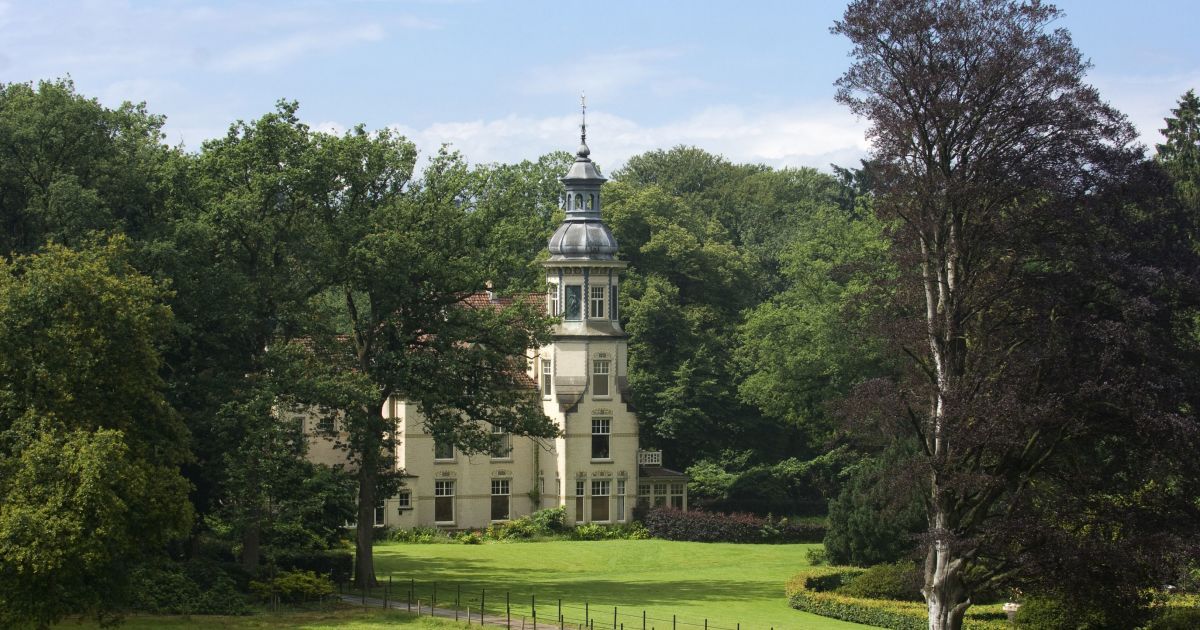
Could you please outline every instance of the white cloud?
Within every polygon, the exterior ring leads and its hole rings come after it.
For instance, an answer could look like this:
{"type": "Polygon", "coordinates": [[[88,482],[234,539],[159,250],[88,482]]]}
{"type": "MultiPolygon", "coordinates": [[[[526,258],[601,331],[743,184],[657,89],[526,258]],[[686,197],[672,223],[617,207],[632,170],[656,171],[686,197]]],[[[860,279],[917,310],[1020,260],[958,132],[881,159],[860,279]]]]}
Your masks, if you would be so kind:
{"type": "MultiPolygon", "coordinates": [[[[710,108],[685,118],[658,125],[644,125],[630,119],[601,111],[589,113],[589,142],[593,157],[609,172],[621,166],[632,156],[654,149],[665,149],[679,145],[694,145],[737,162],[763,163],[774,167],[805,166],[827,169],[830,162],[853,166],[869,149],[864,136],[866,125],[840,109],[831,106],[820,108],[800,107],[755,113],[736,107],[710,108]]],[[[577,145],[579,119],[574,116],[539,118],[511,116],[499,119],[434,123],[422,128],[394,124],[395,130],[413,140],[425,155],[432,154],[441,144],[449,143],[473,162],[515,162],[557,150],[573,151],[577,145]]]]}
{"type": "Polygon", "coordinates": [[[311,53],[334,50],[357,43],[379,41],[385,36],[383,28],[377,24],[367,24],[332,31],[316,30],[298,32],[264,43],[234,49],[217,57],[214,61],[214,68],[226,71],[235,71],[251,69],[260,70],[272,69],[284,63],[294,61],[298,58],[311,53]]]}
{"type": "Polygon", "coordinates": [[[671,62],[684,56],[681,50],[656,48],[588,54],[557,64],[540,66],[530,70],[521,85],[524,91],[533,94],[554,94],[577,95],[581,92],[606,100],[616,100],[617,95],[635,88],[645,88],[657,94],[676,93],[706,88],[708,84],[700,79],[678,75],[670,69],[671,62]]]}

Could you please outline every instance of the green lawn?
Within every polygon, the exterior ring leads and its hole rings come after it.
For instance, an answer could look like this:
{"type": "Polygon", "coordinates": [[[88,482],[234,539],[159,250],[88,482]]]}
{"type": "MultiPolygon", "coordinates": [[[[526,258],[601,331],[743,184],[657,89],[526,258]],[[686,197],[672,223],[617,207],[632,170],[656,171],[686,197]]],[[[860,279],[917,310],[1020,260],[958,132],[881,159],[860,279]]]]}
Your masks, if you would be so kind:
{"type": "MultiPolygon", "coordinates": [[[[181,630],[211,630],[220,628],[278,630],[295,628],[306,630],[346,629],[353,630],[385,630],[400,626],[408,630],[454,630],[467,625],[451,621],[433,620],[426,617],[419,618],[405,613],[353,607],[339,607],[334,610],[325,611],[262,613],[246,616],[127,616],[120,628],[124,630],[156,630],[160,629],[181,630]]],[[[94,622],[69,620],[55,627],[65,630],[99,628],[94,622]]]]}
{"type": "Polygon", "coordinates": [[[652,540],[623,540],[590,542],[568,541],[471,545],[382,543],[375,547],[376,573],[384,580],[393,577],[392,599],[403,599],[409,578],[416,579],[419,599],[426,605],[432,595],[433,581],[438,583],[438,606],[453,606],[458,587],[462,589],[461,604],[477,610],[481,591],[485,590],[488,613],[503,612],[505,592],[510,592],[514,615],[528,615],[531,596],[537,596],[539,622],[556,620],[557,602],[561,597],[567,619],[580,620],[586,601],[597,628],[612,628],[614,606],[618,607],[618,623],[632,630],[640,629],[643,609],[652,620],[646,625],[657,630],[671,629],[672,614],[677,616],[677,630],[701,628],[707,617],[710,629],[744,629],[845,630],[868,627],[791,610],[784,599],[784,584],[800,567],[807,566],[806,551],[817,545],[757,545],[693,543],[652,540]]]}

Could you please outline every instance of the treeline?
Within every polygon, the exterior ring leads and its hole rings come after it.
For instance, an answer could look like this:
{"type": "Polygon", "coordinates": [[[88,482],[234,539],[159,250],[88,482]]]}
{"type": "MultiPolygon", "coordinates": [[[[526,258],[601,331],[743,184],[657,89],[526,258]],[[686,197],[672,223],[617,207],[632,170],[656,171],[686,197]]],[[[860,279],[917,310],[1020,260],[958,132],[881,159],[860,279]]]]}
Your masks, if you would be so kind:
{"type": "MultiPolygon", "coordinates": [[[[548,321],[525,306],[489,312],[453,307],[490,281],[501,292],[541,291],[546,240],[561,219],[559,180],[571,158],[562,152],[514,165],[471,165],[446,150],[422,158],[405,138],[358,128],[339,136],[315,133],[298,120],[296,103],[283,102],[256,121],[240,121],[193,153],[164,144],[161,117],[132,104],[111,110],[76,92],[69,80],[0,86],[0,374],[0,620],[48,623],[68,613],[120,611],[130,603],[131,577],[164,558],[236,557],[247,576],[286,552],[335,548],[355,521],[356,578],[370,582],[373,505],[398,485],[382,403],[392,395],[420,403],[433,431],[469,451],[490,448],[493,437],[483,424],[462,422],[462,413],[520,434],[551,435],[554,430],[529,392],[512,386],[511,358],[546,339],[548,321]],[[303,430],[276,412],[291,405],[339,418],[351,467],[333,469],[306,462],[303,430]]],[[[822,455],[834,428],[824,401],[847,388],[871,359],[837,344],[838,304],[854,294],[854,268],[870,267],[880,234],[855,174],[737,165],[697,149],[681,148],[634,157],[606,189],[609,221],[630,264],[624,314],[631,337],[631,378],[648,445],[664,447],[670,465],[695,471],[695,499],[715,507],[787,514],[821,512],[839,459],[822,455]],[[812,349],[807,359],[780,352],[781,334],[812,349]]]]}
{"type": "MultiPolygon", "coordinates": [[[[533,393],[513,386],[512,357],[547,339],[547,319],[520,304],[501,311],[456,308],[464,296],[492,284],[500,292],[542,291],[545,243],[561,219],[559,180],[571,157],[562,152],[514,165],[473,165],[447,149],[425,157],[405,138],[359,127],[339,136],[311,131],[290,101],[190,153],[163,144],[162,118],[136,105],[109,110],[62,81],[0,86],[0,625],[52,622],[67,614],[118,612],[131,602],[130,576],[157,562],[235,554],[246,577],[288,552],[334,549],[355,521],[355,579],[370,584],[373,507],[398,485],[382,403],[391,395],[418,403],[435,434],[471,452],[494,446],[484,421],[522,435],[554,434],[533,393]],[[303,431],[276,411],[298,405],[340,421],[351,466],[344,470],[307,463],[303,431]]],[[[927,542],[930,487],[923,463],[923,298],[911,285],[921,268],[914,235],[896,208],[897,172],[880,159],[831,173],[731,163],[697,148],[681,147],[634,156],[604,186],[606,217],[630,266],[623,287],[623,325],[630,335],[630,381],[646,447],[662,447],[667,465],[689,471],[694,505],[779,516],[830,514],[828,553],[837,562],[864,565],[911,557],[927,542]]],[[[984,357],[1020,357],[1020,375],[1055,375],[1036,384],[1065,428],[1041,464],[1049,477],[1002,477],[988,448],[1044,437],[1030,406],[999,394],[1027,384],[1001,369],[978,379],[994,419],[973,439],[979,455],[956,482],[968,501],[975,483],[1000,497],[971,516],[983,524],[1009,508],[1042,546],[1074,549],[1071,562],[1024,548],[987,556],[1015,535],[992,525],[962,533],[983,540],[971,560],[989,584],[1046,583],[1116,550],[1141,573],[1129,581],[1098,570],[1093,577],[1119,590],[1179,571],[1182,561],[1148,567],[1182,546],[1174,519],[1149,549],[1126,541],[1180,516],[1176,500],[1192,488],[1192,473],[1168,452],[1150,474],[1117,453],[1154,453],[1119,426],[1137,406],[1136,387],[1148,387],[1154,422],[1192,422],[1180,379],[1193,368],[1196,312],[1188,277],[1194,254],[1198,103],[1190,93],[1175,112],[1156,162],[1129,153],[1107,179],[1071,198],[1053,191],[1053,232],[1005,231],[1000,221],[979,260],[1010,261],[1025,237],[1038,237],[1039,255],[1010,266],[995,300],[1010,299],[1002,322],[1024,332],[980,351],[984,357]],[[1098,387],[1094,373],[1061,369],[1073,355],[1096,365],[1145,366],[1140,381],[1123,371],[1117,413],[1094,398],[1069,398],[1072,387],[1098,387]],[[1063,519],[1046,516],[1054,495],[1076,483],[1082,490],[1063,519]],[[1009,434],[995,408],[1029,420],[1009,434]],[[1100,512],[1110,537],[1095,536],[1086,519],[1100,512]],[[1029,333],[1048,320],[1063,337],[1029,333]],[[1107,495],[1099,470],[1123,482],[1107,495]],[[1105,353],[1105,338],[1124,349],[1118,358],[1105,353]],[[1036,568],[1040,583],[1012,566],[1036,568]],[[1054,356],[1021,355],[1034,345],[1054,356]]],[[[1038,208],[1037,195],[1022,189],[1022,208],[1038,208]]],[[[1088,576],[1057,583],[1082,589],[1088,576]]]]}

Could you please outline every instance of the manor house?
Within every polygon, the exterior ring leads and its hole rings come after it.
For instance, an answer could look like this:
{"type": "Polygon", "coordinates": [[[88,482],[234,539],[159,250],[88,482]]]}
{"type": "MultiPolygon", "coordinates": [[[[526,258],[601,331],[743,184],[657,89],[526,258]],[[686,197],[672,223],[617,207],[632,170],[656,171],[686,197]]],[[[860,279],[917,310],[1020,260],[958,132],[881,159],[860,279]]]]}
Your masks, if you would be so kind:
{"type": "MultiPolygon", "coordinates": [[[[627,379],[628,340],[619,322],[619,279],[627,264],[616,258],[618,243],[601,218],[601,186],[605,181],[590,158],[584,125],[575,161],[563,178],[566,217],[548,242],[550,258],[544,263],[548,292],[525,296],[558,318],[550,344],[532,351],[525,384],[540,393],[545,414],[557,424],[561,434],[553,440],[501,435],[502,448],[490,454],[464,455],[451,444],[437,443],[426,430],[417,405],[394,399],[385,406],[384,416],[395,419],[398,429],[396,464],[406,477],[402,492],[377,504],[374,525],[392,527],[434,526],[452,529],[479,528],[551,507],[565,506],[568,523],[619,523],[631,521],[635,506],[687,508],[686,475],[662,467],[661,453],[640,450],[638,420],[631,405],[627,379]]],[[[312,460],[332,465],[345,462],[345,456],[311,419],[306,420],[312,460]]],[[[470,296],[472,307],[503,306],[512,298],[500,298],[489,292],[470,296]]]]}

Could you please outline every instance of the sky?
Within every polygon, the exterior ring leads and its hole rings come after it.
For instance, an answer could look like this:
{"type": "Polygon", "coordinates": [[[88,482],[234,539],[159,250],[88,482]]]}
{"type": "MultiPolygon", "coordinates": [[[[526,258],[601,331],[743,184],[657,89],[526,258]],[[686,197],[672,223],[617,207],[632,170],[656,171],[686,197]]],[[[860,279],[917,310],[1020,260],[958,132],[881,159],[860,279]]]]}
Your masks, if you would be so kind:
{"type": "MultiPolygon", "coordinates": [[[[864,136],[867,125],[833,101],[833,83],[849,64],[847,42],[829,32],[845,3],[813,0],[668,1],[368,0],[298,0],[274,2],[57,0],[0,0],[0,83],[24,82],[70,76],[79,92],[113,108],[124,101],[145,102],[152,113],[166,115],[167,142],[197,151],[205,139],[223,136],[233,120],[252,120],[272,110],[279,98],[299,101],[301,118],[315,128],[338,133],[362,123],[369,129],[393,127],[415,141],[424,156],[447,142],[474,163],[518,161],[577,146],[580,93],[587,93],[589,142],[594,160],[611,171],[636,153],[691,144],[736,161],[783,166],[853,166],[870,149],[864,136]]],[[[1163,119],[1186,89],[1200,88],[1200,46],[1193,31],[1200,20],[1200,3],[1190,0],[1059,0],[1066,15],[1055,24],[1068,30],[1093,67],[1087,78],[1109,102],[1128,115],[1149,148],[1158,140],[1163,119]]]]}

